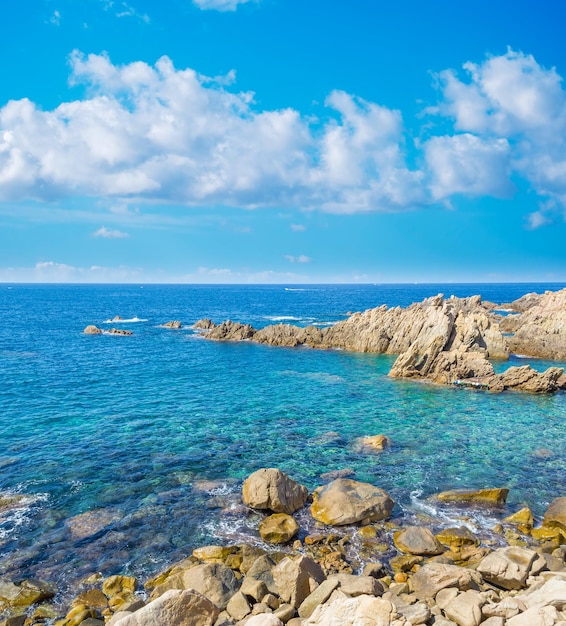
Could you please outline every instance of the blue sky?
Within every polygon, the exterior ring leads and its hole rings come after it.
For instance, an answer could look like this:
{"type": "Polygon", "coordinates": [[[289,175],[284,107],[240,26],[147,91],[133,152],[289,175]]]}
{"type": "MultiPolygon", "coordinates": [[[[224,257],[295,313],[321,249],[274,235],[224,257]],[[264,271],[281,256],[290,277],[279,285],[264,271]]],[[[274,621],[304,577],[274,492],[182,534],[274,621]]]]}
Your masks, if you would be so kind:
{"type": "Polygon", "coordinates": [[[566,47],[563,43],[566,6],[559,2],[478,1],[470,4],[441,1],[224,0],[22,0],[3,7],[0,36],[0,282],[305,282],[566,281],[566,47]]]}

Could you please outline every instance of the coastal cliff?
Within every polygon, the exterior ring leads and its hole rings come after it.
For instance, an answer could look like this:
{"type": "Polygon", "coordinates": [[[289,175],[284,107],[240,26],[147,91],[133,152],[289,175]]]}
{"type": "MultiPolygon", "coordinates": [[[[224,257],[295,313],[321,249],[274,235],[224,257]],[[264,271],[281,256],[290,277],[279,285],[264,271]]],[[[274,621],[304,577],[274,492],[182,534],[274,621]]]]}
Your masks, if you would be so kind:
{"type": "Polygon", "coordinates": [[[248,340],[273,346],[297,347],[301,345],[321,349],[342,349],[360,352],[399,354],[389,374],[391,377],[421,379],[440,384],[458,384],[488,388],[493,391],[513,390],[535,392],[553,392],[566,388],[566,379],[561,368],[550,368],[542,374],[528,366],[510,368],[502,374],[496,374],[489,359],[507,360],[511,352],[555,360],[566,360],[566,290],[542,294],[528,294],[506,307],[520,313],[503,317],[496,312],[495,304],[483,302],[480,296],[464,298],[445,298],[440,294],[405,308],[382,306],[353,314],[331,327],[322,329],[312,326],[300,327],[288,324],[269,325],[259,330],[230,320],[217,325],[209,320],[201,320],[194,325],[209,339],[220,341],[237,341],[248,340]]]}

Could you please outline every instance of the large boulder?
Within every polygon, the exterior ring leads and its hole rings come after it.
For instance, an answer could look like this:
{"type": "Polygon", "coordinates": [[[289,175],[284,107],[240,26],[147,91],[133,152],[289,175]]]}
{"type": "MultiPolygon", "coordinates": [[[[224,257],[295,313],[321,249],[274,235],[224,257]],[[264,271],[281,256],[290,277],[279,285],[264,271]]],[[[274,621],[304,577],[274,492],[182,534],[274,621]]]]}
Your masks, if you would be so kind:
{"type": "Polygon", "coordinates": [[[221,563],[210,563],[196,566],[184,571],[181,576],[183,588],[196,590],[211,601],[221,610],[225,609],[230,599],[238,590],[240,585],[233,572],[230,568],[221,563]]]}
{"type": "Polygon", "coordinates": [[[313,559],[303,556],[294,559],[286,557],[280,561],[276,567],[272,569],[273,578],[277,588],[278,594],[284,602],[288,603],[298,609],[301,604],[312,592],[317,586],[325,580],[325,575],[320,566],[313,559]]]}
{"type": "Polygon", "coordinates": [[[469,590],[459,594],[446,604],[444,611],[446,616],[460,626],[479,626],[483,618],[481,610],[486,601],[477,591],[469,590]]]}
{"type": "Polygon", "coordinates": [[[210,600],[194,590],[170,590],[144,607],[124,617],[116,622],[114,626],[213,626],[218,618],[219,610],[210,600]]]}
{"type": "Polygon", "coordinates": [[[329,604],[320,604],[302,626],[389,626],[393,623],[403,626],[411,624],[409,622],[401,618],[394,604],[387,600],[372,596],[362,595],[354,598],[346,597],[339,597],[329,604]]]}
{"type": "Polygon", "coordinates": [[[327,525],[346,525],[360,522],[369,523],[385,519],[389,517],[394,506],[394,501],[387,492],[370,484],[348,479],[340,478],[314,491],[311,512],[313,518],[327,525]]]}
{"type": "Polygon", "coordinates": [[[427,556],[439,555],[445,551],[443,546],[428,528],[411,526],[404,529],[394,535],[394,542],[396,547],[402,552],[416,555],[427,556]]]}
{"type": "Polygon", "coordinates": [[[277,513],[267,517],[260,522],[259,527],[259,533],[263,540],[269,543],[278,544],[283,544],[288,542],[296,535],[299,530],[299,525],[293,517],[284,513],[277,513]]]}
{"type": "Polygon", "coordinates": [[[515,546],[511,546],[496,550],[484,558],[478,566],[477,571],[482,575],[484,579],[493,584],[508,590],[517,589],[521,589],[524,585],[534,561],[537,557],[537,553],[532,550],[515,546]]]}
{"type": "Polygon", "coordinates": [[[277,468],[263,468],[250,475],[244,482],[242,490],[243,503],[252,508],[272,511],[276,513],[282,513],[291,514],[303,507],[308,497],[308,490],[277,468]]]}
{"type": "Polygon", "coordinates": [[[429,562],[421,567],[411,578],[411,584],[417,598],[421,599],[434,598],[439,591],[446,588],[455,588],[461,591],[477,588],[481,582],[481,578],[475,571],[453,565],[436,562],[429,562]]]}
{"type": "Polygon", "coordinates": [[[566,531],[566,497],[558,497],[552,501],[545,512],[542,525],[550,527],[556,527],[562,530],[566,531]]]}

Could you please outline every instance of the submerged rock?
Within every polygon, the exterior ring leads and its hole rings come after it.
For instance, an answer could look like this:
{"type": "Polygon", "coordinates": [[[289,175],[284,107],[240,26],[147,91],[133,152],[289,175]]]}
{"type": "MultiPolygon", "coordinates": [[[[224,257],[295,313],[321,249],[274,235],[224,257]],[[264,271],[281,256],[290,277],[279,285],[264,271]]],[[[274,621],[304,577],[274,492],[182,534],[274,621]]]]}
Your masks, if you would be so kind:
{"type": "Polygon", "coordinates": [[[463,489],[451,490],[440,493],[436,495],[437,499],[444,502],[452,502],[486,504],[499,506],[504,505],[510,489],[502,488],[491,488],[489,489],[469,490],[463,489]]]}

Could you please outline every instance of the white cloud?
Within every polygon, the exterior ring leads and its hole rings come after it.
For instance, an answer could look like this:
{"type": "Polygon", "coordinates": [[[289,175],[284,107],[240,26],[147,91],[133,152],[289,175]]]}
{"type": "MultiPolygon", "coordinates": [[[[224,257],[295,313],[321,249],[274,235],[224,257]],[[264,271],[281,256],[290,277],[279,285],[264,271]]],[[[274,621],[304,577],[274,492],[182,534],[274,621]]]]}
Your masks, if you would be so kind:
{"type": "Polygon", "coordinates": [[[291,224],[290,227],[293,232],[302,232],[306,231],[306,226],[305,226],[301,224],[291,224]]]}
{"type": "Polygon", "coordinates": [[[0,282],[35,282],[70,283],[78,282],[83,283],[124,282],[138,282],[149,279],[140,268],[120,267],[107,267],[94,265],[86,268],[53,261],[39,261],[32,267],[8,267],[0,268],[0,282]]]}
{"type": "Polygon", "coordinates": [[[327,102],[339,117],[319,133],[294,109],[255,111],[252,93],[234,93],[192,70],[176,70],[166,56],[153,67],[139,61],[122,67],[113,65],[106,55],[72,54],[72,84],[85,83],[90,97],[62,104],[52,111],[42,111],[29,100],[11,101],[0,110],[0,200],[32,199],[47,200],[73,195],[100,196],[119,200],[138,199],[194,205],[224,205],[250,208],[287,205],[341,212],[403,209],[414,202],[423,201],[422,173],[407,169],[402,151],[402,121],[399,113],[340,92],[333,92],[327,102]]]}
{"type": "Polygon", "coordinates": [[[305,255],[294,256],[292,255],[285,255],[284,258],[291,263],[295,263],[304,264],[310,263],[312,259],[309,257],[305,255]]]}
{"type": "Polygon", "coordinates": [[[55,9],[52,15],[49,20],[50,23],[56,26],[60,26],[61,20],[61,16],[60,11],[56,10],[55,9]]]}
{"type": "Polygon", "coordinates": [[[486,140],[468,133],[451,136],[433,137],[424,146],[426,160],[431,178],[430,186],[433,197],[439,201],[459,193],[476,196],[487,195],[502,197],[509,196],[513,188],[509,180],[509,143],[503,139],[486,140]]]}
{"type": "MultiPolygon", "coordinates": [[[[450,70],[440,74],[441,98],[436,114],[454,122],[454,133],[447,133],[444,118],[442,135],[431,135],[430,120],[425,121],[430,138],[421,144],[407,146],[401,113],[342,91],[333,91],[326,100],[328,119],[322,122],[303,116],[295,109],[264,110],[257,106],[252,93],[234,91],[235,72],[222,77],[208,78],[191,69],[177,70],[166,56],[152,66],[139,61],[118,67],[105,55],[71,54],[71,84],[85,86],[87,96],[46,111],[27,99],[11,101],[0,109],[0,202],[26,200],[48,201],[76,196],[101,198],[125,214],[132,203],[154,204],[173,203],[187,206],[296,207],[339,213],[404,210],[440,201],[448,202],[453,194],[507,196],[513,191],[511,179],[524,177],[540,197],[566,207],[566,95],[556,70],[542,68],[532,57],[509,50],[505,55],[487,58],[482,64],[465,63],[466,81],[450,70]],[[408,151],[412,159],[419,166],[408,166],[408,151]]],[[[127,11],[130,4],[107,2],[108,11],[127,11]]],[[[303,227],[297,223],[290,228],[298,233],[303,227]]]]}
{"type": "MultiPolygon", "coordinates": [[[[481,64],[465,63],[464,68],[469,76],[467,82],[461,81],[453,71],[440,73],[443,101],[437,109],[440,113],[454,118],[456,129],[475,133],[485,145],[495,147],[497,141],[504,142],[508,147],[509,171],[526,179],[538,195],[555,201],[566,207],[566,155],[564,148],[566,137],[566,92],[562,85],[562,79],[554,68],[547,69],[538,64],[532,56],[509,49],[506,54],[488,58],[481,64]]],[[[500,150],[485,152],[486,171],[490,168],[489,162],[499,168],[499,174],[503,177],[503,144],[499,144],[500,150]]],[[[532,226],[537,227],[547,222],[540,217],[548,213],[534,212],[530,219],[532,226]]],[[[488,189],[494,185],[495,174],[491,173],[486,185],[488,189]]]]}
{"type": "Polygon", "coordinates": [[[93,233],[93,237],[99,237],[113,239],[117,239],[128,238],[130,235],[127,233],[117,230],[109,229],[104,226],[99,229],[93,233]]]}
{"type": "Polygon", "coordinates": [[[198,7],[203,10],[231,11],[235,11],[239,5],[248,3],[249,2],[256,2],[259,0],[193,0],[193,3],[198,7]]]}
{"type": "Polygon", "coordinates": [[[123,0],[118,2],[114,0],[101,0],[104,10],[113,12],[115,16],[119,18],[126,17],[134,17],[148,24],[150,23],[150,19],[148,15],[144,13],[140,13],[132,6],[123,0]]]}

